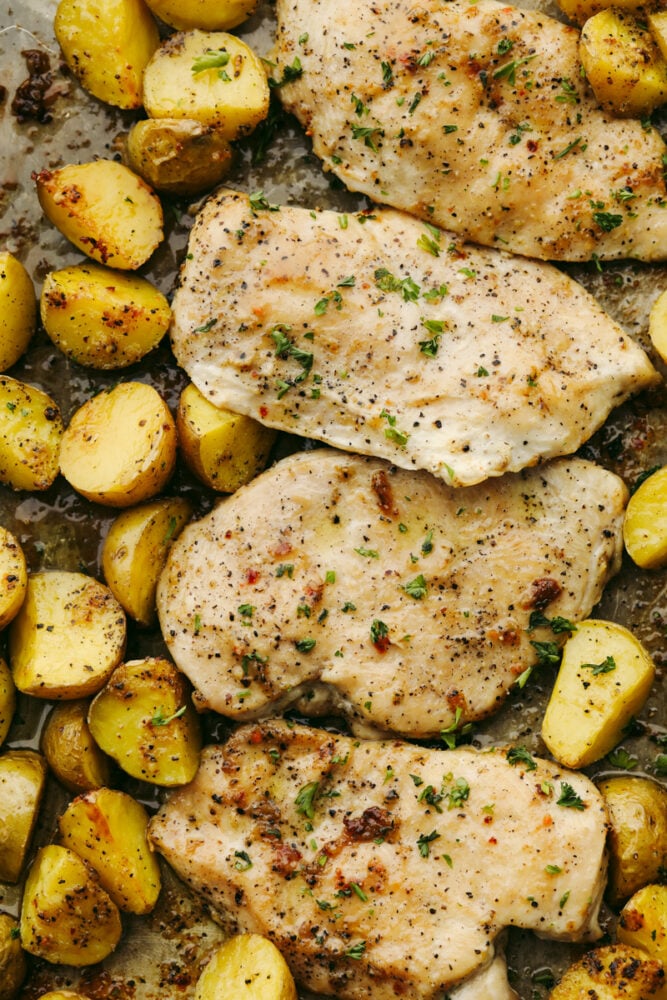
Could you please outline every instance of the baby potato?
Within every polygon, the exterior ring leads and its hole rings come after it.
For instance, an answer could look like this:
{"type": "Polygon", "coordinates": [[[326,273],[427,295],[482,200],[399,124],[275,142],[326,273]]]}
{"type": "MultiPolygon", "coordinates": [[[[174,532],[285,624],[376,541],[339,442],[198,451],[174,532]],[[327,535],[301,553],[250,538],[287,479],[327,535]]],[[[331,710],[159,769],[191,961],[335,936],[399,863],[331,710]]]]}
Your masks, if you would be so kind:
{"type": "Polygon", "coordinates": [[[0,756],[0,882],[15,883],[19,880],[36,822],[44,790],[46,775],[46,764],[40,754],[28,749],[8,750],[0,756]]]}
{"type": "Polygon", "coordinates": [[[164,498],[124,512],[118,516],[112,525],[103,544],[102,567],[107,583],[126,613],[143,625],[152,625],[156,618],[155,596],[158,579],[172,544],[192,515],[192,506],[183,498],[164,498]]]}
{"type": "Polygon", "coordinates": [[[120,664],[106,686],[92,702],[89,713],[89,725],[96,742],[108,754],[131,776],[157,785],[170,786],[185,784],[193,778],[198,766],[201,741],[199,720],[190,701],[191,690],[186,678],[171,662],[162,658],[149,658],[120,664]]]}
{"type": "Polygon", "coordinates": [[[252,14],[258,5],[258,0],[147,0],[148,5],[155,15],[167,24],[180,30],[197,28],[209,31],[227,30],[240,24],[252,14]]]}
{"type": "Polygon", "coordinates": [[[149,817],[145,808],[128,794],[109,788],[100,788],[80,796],[72,801],[58,822],[61,843],[72,850],[95,870],[103,887],[120,910],[137,914],[146,914],[154,908],[160,892],[160,868],[156,857],[149,848],[146,833],[149,817]]]}
{"type": "Polygon", "coordinates": [[[582,959],[569,968],[550,994],[550,1000],[587,1000],[593,998],[601,1000],[647,1000],[660,997],[664,978],[664,971],[661,964],[641,950],[620,943],[597,948],[585,954],[582,959]]]}
{"type": "MultiPolygon", "coordinates": [[[[667,362],[667,290],[660,294],[653,304],[649,317],[649,335],[653,345],[663,361],[667,362]]],[[[666,42],[667,44],[667,10],[664,14],[665,22],[666,42]]]]}
{"type": "Polygon", "coordinates": [[[581,768],[605,756],[620,741],[625,725],[640,711],[650,692],[655,674],[655,667],[649,655],[638,640],[625,628],[615,623],[590,619],[579,624],[564,646],[560,669],[543,719],[542,738],[555,758],[567,767],[581,768]]]}
{"type": "Polygon", "coordinates": [[[4,742],[10,729],[14,713],[16,700],[15,687],[10,670],[4,659],[0,658],[0,747],[4,742]]]}
{"type": "MultiPolygon", "coordinates": [[[[617,929],[617,938],[623,944],[643,949],[653,958],[659,960],[667,972],[667,885],[649,884],[634,893],[621,912],[617,929]]],[[[667,995],[667,981],[660,996],[663,1000],[667,995]]]]}
{"type": "Polygon", "coordinates": [[[261,424],[252,418],[216,407],[204,397],[194,384],[190,384],[183,391],[180,397],[176,420],[180,447],[187,465],[207,486],[221,492],[230,493],[247,483],[264,468],[276,436],[276,431],[261,424]]]}
{"type": "Polygon", "coordinates": [[[42,995],[38,1000],[90,1000],[82,994],[66,989],[53,991],[42,995]]]}
{"type": "Polygon", "coordinates": [[[48,845],[38,852],[26,880],[21,910],[20,924],[21,944],[26,951],[49,962],[80,967],[94,964],[103,960],[114,950],[121,936],[121,923],[118,909],[107,893],[100,885],[87,865],[72,851],[60,845],[48,845]]]}
{"type": "Polygon", "coordinates": [[[646,0],[558,0],[558,5],[568,18],[577,24],[583,25],[585,21],[595,14],[610,7],[626,11],[643,13],[646,8],[646,0]]]}
{"type": "Polygon", "coordinates": [[[658,881],[662,870],[667,864],[667,789],[648,778],[619,775],[605,779],[598,784],[609,811],[611,826],[609,840],[610,856],[607,894],[611,904],[616,905],[622,903],[644,886],[658,881]]]}
{"type": "Polygon", "coordinates": [[[41,318],[46,332],[57,347],[79,364],[101,370],[120,369],[139,361],[159,343],[170,325],[171,311],[167,298],[146,279],[133,274],[107,269],[95,264],[81,264],[50,272],[45,279],[40,301],[41,318]]]}
{"type": "Polygon", "coordinates": [[[11,532],[0,526],[0,629],[5,628],[18,612],[23,602],[27,586],[27,569],[24,554],[16,539],[11,532]]]}
{"type": "Polygon", "coordinates": [[[60,452],[61,472],[75,490],[91,501],[117,508],[128,507],[152,497],[163,489],[172,474],[176,460],[176,426],[167,405],[157,391],[150,386],[139,382],[124,382],[90,399],[76,411],[63,435],[60,452]]]}
{"type": "Polygon", "coordinates": [[[262,61],[243,41],[228,33],[193,30],[174,34],[165,41],[150,60],[144,75],[144,105],[149,116],[155,118],[186,118],[216,128],[225,139],[232,140],[247,134],[267,115],[269,106],[269,87],[262,61]]]}
{"type": "Polygon", "coordinates": [[[87,721],[89,702],[83,698],[59,703],[51,711],[42,730],[41,748],[51,771],[59,782],[70,791],[75,794],[109,785],[111,768],[109,760],[93,740],[87,721]]]}
{"type": "Polygon", "coordinates": [[[281,953],[269,939],[258,934],[239,934],[229,939],[216,950],[201,974],[195,989],[194,1000],[275,1000],[297,1000],[297,993],[293,977],[287,964],[281,953]]]}
{"type": "Polygon", "coordinates": [[[98,691],[105,683],[123,656],[126,637],[126,621],[122,609],[106,586],[86,574],[64,571],[43,571],[30,575],[25,602],[9,628],[9,658],[15,684],[20,691],[37,697],[57,699],[71,699],[85,697],[98,691]]]}
{"type": "Polygon", "coordinates": [[[20,943],[18,931],[18,925],[15,919],[6,913],[0,913],[0,1000],[15,1000],[25,977],[27,969],[24,952],[20,943]]]}
{"type": "Polygon", "coordinates": [[[58,406],[52,398],[37,388],[3,375],[0,379],[0,481],[17,490],[42,491],[50,487],[59,473],[59,451],[63,430],[63,424],[58,406]]]}
{"type": "Polygon", "coordinates": [[[233,160],[233,150],[228,140],[215,127],[188,119],[168,118],[148,118],[135,123],[131,128],[126,140],[125,153],[128,165],[154,188],[179,196],[194,196],[212,188],[223,180],[230,171],[233,160]]]}
{"type": "Polygon", "coordinates": [[[667,64],[651,34],[636,17],[617,8],[607,8],[587,20],[582,29],[579,50],[581,61],[589,83],[600,105],[607,111],[618,116],[646,117],[667,100],[667,64]]]}
{"type": "Polygon", "coordinates": [[[87,91],[103,102],[125,109],[136,109],[142,106],[142,85],[144,68],[159,45],[159,32],[155,21],[143,0],[60,0],[54,18],[54,31],[69,69],[87,91]]]}
{"type": "Polygon", "coordinates": [[[123,164],[110,160],[100,159],[87,163],[66,165],[56,170],[42,170],[35,177],[38,198],[44,212],[59,231],[85,254],[100,263],[123,270],[135,270],[146,262],[163,238],[163,214],[159,198],[144,181],[123,164]]]}
{"type": "Polygon", "coordinates": [[[4,371],[14,365],[27,349],[35,328],[36,316],[35,292],[31,278],[23,265],[13,254],[6,252],[0,252],[0,371],[4,371]]]}
{"type": "Polygon", "coordinates": [[[644,569],[658,569],[667,563],[667,467],[663,467],[644,480],[631,497],[627,506],[623,526],[623,537],[626,550],[636,564],[644,569]]]}
{"type": "Polygon", "coordinates": [[[661,10],[649,14],[646,18],[649,30],[659,48],[663,58],[667,59],[667,11],[661,10]]]}

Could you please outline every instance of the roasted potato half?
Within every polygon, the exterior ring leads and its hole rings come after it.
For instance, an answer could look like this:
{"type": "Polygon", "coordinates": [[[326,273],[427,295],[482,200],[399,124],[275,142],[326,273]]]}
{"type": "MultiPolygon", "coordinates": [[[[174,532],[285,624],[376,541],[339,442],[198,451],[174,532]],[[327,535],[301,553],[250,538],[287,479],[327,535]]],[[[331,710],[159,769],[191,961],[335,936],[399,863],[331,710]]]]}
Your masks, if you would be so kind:
{"type": "Polygon", "coordinates": [[[254,478],[265,467],[276,436],[276,431],[261,424],[250,417],[216,407],[204,397],[194,384],[190,384],[181,393],[176,419],[179,443],[186,464],[207,486],[220,492],[231,493],[254,478]]]}
{"type": "Polygon", "coordinates": [[[26,951],[49,962],[80,967],[94,964],[106,958],[115,948],[120,938],[122,929],[118,908],[82,859],[72,851],[60,845],[49,845],[39,851],[29,871],[25,886],[21,910],[20,925],[21,944],[26,951]]]}
{"type": "Polygon", "coordinates": [[[0,756],[0,882],[14,883],[19,880],[38,815],[46,778],[46,763],[40,754],[28,749],[8,750],[0,756]]]}
{"type": "Polygon", "coordinates": [[[104,541],[102,553],[102,567],[107,583],[126,613],[143,625],[152,625],[156,618],[155,594],[159,576],[165,564],[169,550],[192,514],[192,505],[183,498],[163,498],[121,513],[113,523],[104,541]]]}
{"type": "Polygon", "coordinates": [[[0,252],[0,371],[5,371],[17,362],[26,350],[34,332],[36,319],[36,304],[35,293],[32,281],[24,266],[13,254],[6,252],[0,252]]]}
{"type": "Polygon", "coordinates": [[[128,794],[109,788],[102,788],[88,792],[73,800],[59,819],[60,842],[72,850],[95,870],[102,885],[120,910],[139,914],[150,913],[157,901],[161,885],[159,863],[149,847],[146,834],[149,817],[145,808],[128,794]]]}
{"type": "Polygon", "coordinates": [[[20,691],[37,697],[57,699],[71,699],[84,697],[99,691],[123,656],[126,638],[126,620],[122,609],[106,586],[86,574],[64,571],[43,571],[30,575],[25,601],[9,628],[9,656],[14,682],[20,691]]]}
{"type": "Polygon", "coordinates": [[[650,692],[655,674],[655,667],[648,653],[637,639],[624,627],[612,622],[590,619],[581,623],[565,643],[559,672],[543,718],[542,738],[555,758],[567,767],[580,768],[604,757],[621,739],[623,730],[633,716],[639,713],[650,692]]]}
{"type": "Polygon", "coordinates": [[[62,418],[58,407],[53,399],[39,389],[5,375],[0,378],[0,481],[17,490],[43,491],[51,486],[59,472],[59,451],[63,430],[62,418]]]}
{"type": "Polygon", "coordinates": [[[146,262],[163,238],[163,214],[159,198],[145,181],[124,165],[112,160],[100,159],[87,163],[67,165],[55,170],[42,170],[35,177],[38,198],[45,214],[61,233],[85,254],[103,265],[123,270],[135,270],[146,262]]]}
{"type": "Polygon", "coordinates": [[[664,979],[664,972],[661,963],[650,957],[642,950],[621,944],[616,944],[597,948],[585,954],[581,960],[570,967],[550,994],[550,1000],[625,1000],[647,1000],[660,997],[664,979]]]}
{"type": "Polygon", "coordinates": [[[100,747],[133,777],[164,786],[182,785],[192,780],[198,767],[201,738],[199,719],[191,704],[191,688],[184,675],[168,660],[161,658],[148,658],[122,663],[113,674],[107,685],[92,702],[89,713],[89,724],[94,738],[100,747]]]}
{"type": "Polygon", "coordinates": [[[70,70],[88,92],[102,101],[124,109],[136,109],[142,105],[143,70],[159,44],[159,34],[156,22],[143,0],[60,0],[55,14],[54,25],[55,35],[70,70]]]}
{"type": "MultiPolygon", "coordinates": [[[[628,901],[621,912],[617,929],[617,938],[623,944],[643,949],[652,957],[660,961],[667,972],[667,885],[650,884],[637,891],[628,901]]],[[[663,991],[661,998],[667,997],[667,978],[663,991]]]]}
{"type": "Polygon", "coordinates": [[[40,301],[41,318],[45,329],[54,344],[68,356],[81,365],[104,370],[124,368],[140,360],[157,346],[169,327],[172,311],[165,296],[147,280],[137,275],[116,271],[91,263],[78,265],[51,272],[45,278],[40,301]]]}
{"type": "Polygon", "coordinates": [[[582,29],[579,49],[581,61],[589,83],[600,105],[607,111],[617,116],[646,117],[667,100],[667,65],[654,38],[645,26],[631,13],[612,7],[601,11],[587,20],[582,29]]]}
{"type": "Polygon", "coordinates": [[[667,467],[663,467],[644,480],[630,498],[626,510],[623,526],[623,537],[626,550],[636,564],[645,569],[658,569],[667,563],[667,467]]]}
{"type": "Polygon", "coordinates": [[[229,142],[215,127],[193,120],[173,118],[150,118],[139,121],[132,126],[126,140],[125,153],[128,165],[154,188],[179,196],[194,196],[212,188],[221,182],[230,171],[233,160],[233,150],[229,142]]]}
{"type": "Polygon", "coordinates": [[[228,30],[240,24],[252,14],[258,5],[258,0],[179,0],[147,0],[148,5],[155,15],[167,24],[180,30],[196,28],[209,31],[228,30]]]}
{"type": "Polygon", "coordinates": [[[582,25],[591,17],[601,11],[611,7],[629,12],[642,14],[647,8],[646,0],[557,0],[558,5],[568,18],[577,24],[582,25]]]}
{"type": "Polygon", "coordinates": [[[242,40],[224,32],[193,31],[177,33],[166,40],[153,56],[146,69],[144,77],[144,104],[149,116],[155,118],[184,118],[215,127],[224,139],[233,140],[247,134],[267,115],[269,106],[269,87],[262,61],[242,40]]]}
{"type": "Polygon", "coordinates": [[[4,659],[0,658],[0,747],[4,742],[11,726],[15,709],[16,697],[14,684],[10,669],[4,659]]]}
{"type": "Polygon", "coordinates": [[[97,745],[91,735],[87,720],[89,702],[83,699],[64,701],[53,707],[42,730],[41,749],[52,773],[65,788],[75,794],[102,787],[110,783],[111,770],[110,761],[97,745]]]}
{"type": "Polygon", "coordinates": [[[60,452],[61,472],[75,490],[93,502],[113,507],[128,507],[152,497],[163,489],[172,474],[176,460],[176,426],[167,405],[155,388],[140,382],[125,382],[95,396],[76,411],[63,435],[60,452]]]}
{"type": "Polygon", "coordinates": [[[27,568],[24,554],[18,542],[12,533],[0,525],[0,629],[5,628],[18,612],[24,600],[27,587],[27,568]]]}
{"type": "Polygon", "coordinates": [[[622,903],[644,886],[658,881],[662,871],[667,865],[667,789],[648,778],[619,775],[604,779],[599,785],[609,811],[611,827],[609,839],[610,855],[607,895],[612,905],[618,905],[622,903]]]}
{"type": "Polygon", "coordinates": [[[0,913],[0,1000],[15,1000],[25,977],[27,969],[24,952],[19,939],[18,925],[15,919],[7,913],[0,913]]]}
{"type": "Polygon", "coordinates": [[[240,934],[229,939],[216,950],[201,974],[194,993],[194,1000],[273,1000],[297,1000],[297,993],[293,977],[287,964],[281,953],[269,939],[257,934],[240,934]]]}

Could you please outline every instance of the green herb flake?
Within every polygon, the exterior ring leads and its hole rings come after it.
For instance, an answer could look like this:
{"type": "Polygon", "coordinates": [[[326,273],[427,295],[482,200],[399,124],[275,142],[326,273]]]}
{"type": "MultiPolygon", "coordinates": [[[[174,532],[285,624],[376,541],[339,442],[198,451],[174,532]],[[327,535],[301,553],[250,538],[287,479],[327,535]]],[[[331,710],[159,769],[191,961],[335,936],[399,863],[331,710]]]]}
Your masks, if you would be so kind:
{"type": "Polygon", "coordinates": [[[623,215],[607,212],[598,211],[593,213],[593,220],[603,232],[609,232],[618,227],[623,223],[623,215]]]}
{"type": "Polygon", "coordinates": [[[586,808],[583,801],[570,784],[566,782],[561,782],[559,799],[557,801],[557,805],[582,811],[586,808]]]}
{"type": "Polygon", "coordinates": [[[302,639],[295,641],[295,646],[298,651],[303,653],[307,653],[311,651],[315,647],[316,643],[315,639],[311,637],[309,637],[302,639]]]}
{"type": "Polygon", "coordinates": [[[416,600],[422,600],[427,594],[427,585],[423,574],[420,574],[409,582],[402,588],[406,594],[416,600]]]}
{"type": "Polygon", "coordinates": [[[424,834],[420,835],[417,841],[418,850],[421,857],[426,858],[430,855],[430,845],[441,836],[438,832],[434,830],[428,835],[424,834]]]}
{"type": "Polygon", "coordinates": [[[314,819],[314,804],[319,791],[319,781],[313,781],[303,786],[299,791],[295,799],[295,805],[298,813],[305,816],[308,819],[314,819]]]}
{"type": "Polygon", "coordinates": [[[187,705],[184,705],[170,715],[165,715],[163,708],[160,707],[156,712],[151,719],[151,724],[154,726],[165,726],[184,715],[187,709],[187,705]]]}
{"type": "Polygon", "coordinates": [[[365,146],[369,148],[374,152],[379,151],[375,140],[384,137],[384,129],[380,126],[362,126],[353,124],[351,128],[353,140],[363,140],[365,146]]]}
{"type": "Polygon", "coordinates": [[[218,69],[226,66],[230,60],[230,54],[226,49],[222,48],[217,50],[208,49],[200,56],[196,58],[192,64],[191,68],[193,75],[195,75],[210,69],[218,69]]]}
{"type": "Polygon", "coordinates": [[[536,770],[537,764],[525,746],[518,746],[509,749],[506,756],[508,763],[513,766],[523,765],[527,771],[531,771],[536,770]]]}
{"type": "Polygon", "coordinates": [[[237,871],[241,872],[249,870],[253,864],[251,859],[247,852],[243,851],[235,851],[234,856],[236,859],[234,863],[234,867],[237,871]]]}
{"type": "Polygon", "coordinates": [[[286,575],[289,579],[293,578],[294,565],[290,563],[281,563],[276,568],[276,578],[281,578],[286,575]]]}
{"type": "Polygon", "coordinates": [[[366,948],[366,941],[359,941],[347,949],[344,953],[346,957],[356,960],[360,960],[364,955],[366,948]]]}
{"type": "Polygon", "coordinates": [[[238,612],[242,617],[251,618],[256,610],[255,606],[246,603],[238,606],[238,612]]]}
{"type": "Polygon", "coordinates": [[[593,677],[612,672],[616,669],[616,663],[612,655],[608,655],[603,661],[597,664],[591,663],[584,663],[580,665],[580,670],[591,669],[593,677]]]}
{"type": "Polygon", "coordinates": [[[353,549],[358,554],[363,557],[372,558],[376,559],[379,558],[379,551],[361,546],[353,549]]]}

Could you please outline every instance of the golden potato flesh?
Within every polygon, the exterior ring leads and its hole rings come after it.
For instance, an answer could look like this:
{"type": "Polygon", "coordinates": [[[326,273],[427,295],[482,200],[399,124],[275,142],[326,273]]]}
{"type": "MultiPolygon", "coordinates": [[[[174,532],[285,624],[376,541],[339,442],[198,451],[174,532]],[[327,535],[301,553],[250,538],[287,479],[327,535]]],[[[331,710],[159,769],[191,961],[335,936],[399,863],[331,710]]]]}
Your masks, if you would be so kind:
{"type": "Polygon", "coordinates": [[[216,407],[203,396],[193,383],[182,391],[177,412],[177,427],[179,442],[184,459],[193,472],[208,486],[220,492],[233,492],[256,476],[265,466],[277,433],[249,417],[216,407]]]}
{"type": "MultiPolygon", "coordinates": [[[[653,304],[649,317],[649,335],[654,347],[663,361],[667,362],[667,291],[660,294],[653,304]]],[[[667,45],[667,10],[664,15],[665,21],[666,43],[667,45]]]]}
{"type": "Polygon", "coordinates": [[[81,858],[72,851],[59,845],[49,845],[38,852],[27,877],[23,897],[20,922],[21,943],[26,951],[49,962],[80,967],[95,964],[108,956],[115,948],[121,936],[121,923],[118,909],[81,858]]]}
{"type": "Polygon", "coordinates": [[[43,491],[51,486],[59,472],[59,451],[63,430],[63,424],[58,406],[52,398],[37,388],[3,375],[0,379],[0,481],[17,490],[43,491]]]}
{"type": "Polygon", "coordinates": [[[281,953],[269,939],[257,934],[240,934],[228,940],[216,950],[201,974],[195,990],[194,1000],[266,1000],[297,1000],[297,992],[291,972],[281,953]]]}
{"type": "Polygon", "coordinates": [[[9,627],[9,656],[14,682],[20,691],[37,697],[57,699],[81,698],[94,693],[102,687],[123,656],[126,636],[126,623],[124,613],[108,588],[93,578],[84,574],[65,571],[45,571],[32,574],[29,579],[26,598],[19,613],[9,627]]]}
{"type": "Polygon", "coordinates": [[[19,611],[25,596],[27,585],[27,569],[24,554],[14,535],[5,528],[0,526],[0,629],[4,629],[19,611]]]}
{"type": "Polygon", "coordinates": [[[182,30],[197,28],[209,31],[227,30],[240,24],[250,16],[258,5],[258,0],[147,0],[147,4],[157,17],[171,26],[182,30]]]}
{"type": "Polygon", "coordinates": [[[656,669],[649,655],[638,640],[625,628],[613,622],[590,619],[580,624],[564,645],[560,669],[543,719],[542,738],[555,758],[567,767],[581,768],[603,757],[621,740],[624,727],[639,713],[651,690],[656,669]]]}
{"type": "Polygon", "coordinates": [[[150,850],[146,835],[149,817],[145,808],[126,793],[109,788],[100,788],[74,799],[59,820],[60,843],[72,850],[95,870],[102,885],[121,910],[138,914],[148,913],[155,907],[160,891],[160,868],[156,857],[150,850]]]}
{"type": "Polygon", "coordinates": [[[159,198],[144,181],[123,164],[110,160],[101,159],[87,163],[67,165],[57,170],[42,170],[35,177],[38,197],[44,212],[61,233],[85,254],[103,265],[123,270],[135,270],[146,262],[163,238],[163,214],[159,198]]]}
{"type": "Polygon", "coordinates": [[[620,944],[597,948],[585,954],[581,960],[569,968],[550,994],[550,1000],[648,1000],[654,998],[662,1000],[662,988],[664,981],[664,971],[661,964],[639,949],[620,944]]]}
{"type": "Polygon", "coordinates": [[[646,0],[557,0],[558,5],[568,18],[581,26],[595,14],[610,7],[629,12],[635,12],[642,14],[646,8],[646,0]]]}
{"type": "Polygon", "coordinates": [[[35,328],[36,314],[35,292],[32,281],[22,263],[9,252],[0,252],[0,371],[4,371],[14,365],[27,349],[35,328]]]}
{"type": "Polygon", "coordinates": [[[27,969],[24,952],[20,944],[17,921],[7,913],[0,913],[0,1000],[15,1000],[26,974],[27,969]]]}
{"type": "Polygon", "coordinates": [[[585,23],[582,29],[579,52],[588,82],[602,108],[618,116],[646,117],[667,100],[667,64],[651,34],[637,18],[616,8],[608,8],[596,14],[585,23]]]}
{"type": "Polygon", "coordinates": [[[97,369],[120,369],[137,362],[157,346],[169,327],[172,312],[166,297],[147,280],[136,275],[108,269],[92,263],[73,266],[49,273],[45,279],[40,301],[41,318],[46,332],[59,349],[79,364],[97,369]]]}
{"type": "Polygon", "coordinates": [[[649,14],[647,18],[648,28],[657,44],[663,57],[667,60],[667,11],[661,10],[649,14]]]}
{"type": "MultiPolygon", "coordinates": [[[[650,884],[637,891],[628,901],[621,912],[617,929],[617,937],[620,942],[644,950],[653,958],[659,960],[667,972],[667,885],[650,884]]],[[[667,997],[667,981],[660,997],[667,997]]]]}
{"type": "Polygon", "coordinates": [[[10,729],[14,713],[16,700],[15,687],[11,672],[5,660],[0,657],[0,747],[4,742],[10,729]]]}
{"type": "Polygon", "coordinates": [[[61,472],[75,490],[91,501],[114,507],[128,507],[152,497],[164,488],[173,471],[176,459],[176,432],[175,423],[166,404],[158,392],[150,386],[139,382],[124,382],[92,398],[75,412],[63,436],[60,452],[61,472]]]}
{"type": "Polygon", "coordinates": [[[192,780],[198,767],[201,738],[199,720],[191,704],[191,688],[185,677],[167,660],[159,657],[121,663],[105,687],[92,702],[89,713],[89,724],[94,738],[100,747],[115,760],[124,771],[132,776],[158,785],[169,786],[184,784],[192,780]]]}
{"type": "Polygon", "coordinates": [[[658,569],[667,563],[667,467],[663,467],[645,479],[631,497],[627,506],[623,526],[623,537],[626,550],[636,564],[644,569],[658,569]]]}
{"type": "Polygon", "coordinates": [[[69,69],[89,93],[106,103],[125,109],[141,108],[143,70],[159,44],[159,33],[155,20],[142,0],[60,0],[54,18],[54,31],[69,69]]]}
{"type": "Polygon", "coordinates": [[[164,498],[121,513],[113,523],[103,544],[102,567],[107,583],[126,613],[143,625],[152,625],[157,617],[155,597],[158,578],[164,566],[170,548],[191,516],[193,507],[184,498],[164,498]]]}
{"type": "Polygon", "coordinates": [[[611,826],[609,841],[610,852],[609,875],[607,891],[610,902],[614,905],[622,903],[644,886],[658,881],[667,863],[667,788],[647,778],[618,775],[603,780],[599,785],[609,811],[611,826]]]}
{"type": "Polygon", "coordinates": [[[193,120],[173,118],[143,119],[133,125],[127,137],[125,151],[128,165],[154,188],[181,196],[193,196],[210,189],[221,182],[230,171],[233,160],[233,152],[229,141],[215,128],[193,120]]]}
{"type": "Polygon", "coordinates": [[[14,883],[19,880],[38,815],[39,808],[43,795],[46,776],[46,764],[41,755],[31,750],[8,750],[0,756],[0,882],[14,883]]]}
{"type": "Polygon", "coordinates": [[[249,133],[268,114],[269,92],[267,77],[261,60],[244,42],[232,35],[222,32],[207,32],[195,30],[175,34],[165,41],[149,62],[144,77],[144,104],[149,116],[155,118],[185,118],[215,127],[225,139],[233,140],[249,133]]]}
{"type": "Polygon", "coordinates": [[[60,702],[50,712],[42,732],[41,748],[51,771],[60,783],[75,794],[109,785],[111,774],[110,761],[97,745],[92,737],[87,720],[89,702],[84,699],[60,702]]]}

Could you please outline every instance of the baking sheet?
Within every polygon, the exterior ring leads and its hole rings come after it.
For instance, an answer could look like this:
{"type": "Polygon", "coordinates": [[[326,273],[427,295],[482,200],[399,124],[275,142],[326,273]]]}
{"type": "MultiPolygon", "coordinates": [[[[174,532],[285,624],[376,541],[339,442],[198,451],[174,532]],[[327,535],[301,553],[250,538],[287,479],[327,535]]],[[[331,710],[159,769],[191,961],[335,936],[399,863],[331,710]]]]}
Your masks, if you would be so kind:
{"type": "MultiPolygon", "coordinates": [[[[115,154],[115,140],[138,116],[107,107],[87,95],[63,69],[51,27],[56,0],[5,0],[0,8],[0,83],[6,90],[0,109],[0,248],[15,252],[32,275],[38,294],[47,271],[81,261],[81,255],[43,218],[30,177],[33,171],[115,154]],[[23,52],[35,48],[48,54],[52,74],[50,120],[17,122],[11,106],[16,90],[28,75],[23,52]]],[[[103,965],[77,972],[34,961],[20,998],[33,1000],[49,989],[77,986],[90,998],[114,997],[118,1000],[188,1000],[203,960],[222,934],[196,899],[165,870],[165,888],[155,913],[146,918],[124,918],[125,933],[118,951],[103,965]]],[[[53,569],[82,570],[100,578],[101,542],[115,512],[87,503],[60,478],[47,493],[18,494],[0,485],[0,522],[15,533],[24,549],[30,570],[53,569]]],[[[595,616],[613,619],[631,628],[650,650],[658,667],[655,687],[638,723],[622,744],[634,761],[633,773],[655,776],[654,764],[666,726],[664,673],[667,660],[667,574],[639,572],[627,559],[620,574],[608,587],[595,616]]],[[[351,211],[367,206],[364,199],[346,192],[322,172],[299,128],[287,118],[260,163],[253,160],[252,144],[242,152],[228,185],[250,192],[262,189],[271,201],[351,211]]],[[[187,378],[176,367],[166,343],[140,364],[119,373],[98,373],[69,362],[39,331],[29,351],[10,373],[52,394],[66,419],[91,395],[123,378],[143,380],[159,389],[173,409],[187,378]]],[[[667,462],[667,395],[662,386],[620,408],[582,452],[622,476],[630,487],[642,471],[667,462]]],[[[616,264],[567,268],[648,351],[663,374],[666,368],[650,350],[646,324],[651,304],[667,284],[666,265],[616,264]]],[[[510,741],[523,743],[535,754],[545,753],[538,732],[553,673],[535,673],[526,689],[512,696],[498,716],[474,727],[474,745],[510,741]]],[[[546,997],[550,982],[583,948],[538,941],[530,934],[510,930],[507,951],[512,983],[523,1000],[546,997]]],[[[198,203],[164,198],[168,238],[142,272],[169,296],[198,203]]],[[[21,697],[6,747],[36,747],[49,703],[21,697]]],[[[273,23],[271,6],[265,3],[251,20],[236,31],[262,56],[270,50],[273,23]]],[[[67,802],[66,792],[50,780],[33,848],[53,839],[56,818],[67,802]]],[[[180,465],[168,492],[188,494],[201,515],[215,500],[180,465]]],[[[164,652],[160,635],[129,627],[127,659],[164,652]]],[[[156,805],[161,793],[153,787],[125,779],[123,786],[149,807],[156,805]]],[[[21,886],[0,886],[0,910],[18,912],[21,886]]],[[[203,718],[207,740],[224,738],[226,723],[211,715],[203,718]]],[[[283,436],[276,454],[302,447],[303,442],[283,436]]],[[[592,777],[617,769],[606,760],[586,770],[592,777]]],[[[613,933],[613,915],[605,910],[606,927],[613,933]]]]}

